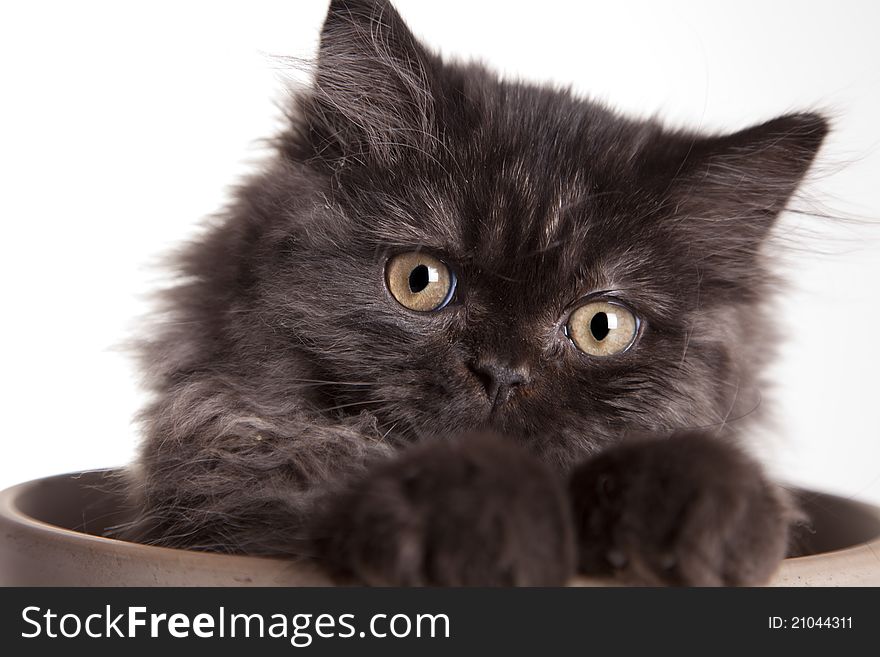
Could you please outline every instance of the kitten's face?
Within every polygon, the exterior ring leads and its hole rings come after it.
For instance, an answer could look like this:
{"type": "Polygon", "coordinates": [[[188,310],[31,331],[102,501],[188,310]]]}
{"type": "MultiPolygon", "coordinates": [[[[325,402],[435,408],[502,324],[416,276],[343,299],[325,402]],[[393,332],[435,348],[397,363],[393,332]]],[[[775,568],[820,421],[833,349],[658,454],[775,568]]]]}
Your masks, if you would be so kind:
{"type": "Polygon", "coordinates": [[[789,116],[729,137],[714,138],[664,131],[657,123],[629,121],[568,94],[523,84],[501,84],[480,68],[444,65],[415,41],[392,8],[383,2],[332,3],[322,37],[316,91],[304,101],[282,148],[289,161],[260,182],[257,206],[268,223],[260,248],[273,254],[258,270],[260,317],[315,366],[298,376],[340,383],[315,392],[316,402],[333,412],[371,412],[390,435],[407,439],[450,436],[483,425],[525,442],[555,461],[566,462],[630,430],[726,424],[755,406],[754,374],[771,335],[761,303],[767,286],[759,255],[762,240],[808,166],[826,131],[823,119],[808,115],[789,116]]]}

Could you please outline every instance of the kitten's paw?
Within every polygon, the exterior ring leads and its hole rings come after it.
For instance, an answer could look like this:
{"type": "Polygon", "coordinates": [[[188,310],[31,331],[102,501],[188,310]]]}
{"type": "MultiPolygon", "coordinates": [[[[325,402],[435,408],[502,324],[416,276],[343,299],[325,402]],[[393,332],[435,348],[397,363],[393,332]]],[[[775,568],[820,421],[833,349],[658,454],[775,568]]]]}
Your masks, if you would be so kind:
{"type": "Polygon", "coordinates": [[[317,547],[320,556],[338,575],[371,585],[438,585],[442,586],[519,585],[561,585],[573,574],[575,569],[575,547],[568,502],[561,484],[538,460],[515,446],[484,437],[470,437],[458,441],[420,445],[405,452],[399,459],[381,465],[342,495],[333,498],[321,524],[317,547]]]}
{"type": "Polygon", "coordinates": [[[765,584],[785,555],[790,514],[781,490],[765,479],[760,467],[736,448],[707,436],[689,432],[664,439],[638,441],[614,447],[576,468],[570,480],[580,570],[587,573],[612,574],[631,584],[709,586],[765,584]]]}

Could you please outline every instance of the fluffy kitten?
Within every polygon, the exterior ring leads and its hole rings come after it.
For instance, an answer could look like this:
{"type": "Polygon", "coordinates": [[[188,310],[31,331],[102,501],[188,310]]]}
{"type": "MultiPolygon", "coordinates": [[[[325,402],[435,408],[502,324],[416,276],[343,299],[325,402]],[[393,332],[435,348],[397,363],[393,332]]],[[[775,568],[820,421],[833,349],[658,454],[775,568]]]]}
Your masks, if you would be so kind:
{"type": "Polygon", "coordinates": [[[791,114],[732,135],[712,136],[669,130],[653,121],[633,121],[564,91],[498,79],[480,66],[445,62],[419,44],[387,1],[332,1],[323,27],[313,86],[296,100],[272,161],[240,188],[235,201],[177,260],[181,281],[164,295],[164,320],[143,345],[143,360],[155,398],[144,414],[145,440],[131,486],[140,512],[126,534],[131,539],[163,545],[254,554],[314,555],[335,573],[371,584],[561,584],[576,571],[610,573],[639,583],[752,584],[766,580],[785,553],[790,512],[783,494],[735,444],[756,414],[758,374],[774,341],[764,309],[771,282],[762,258],[762,243],[811,163],[828,129],[822,116],[791,114]]]}

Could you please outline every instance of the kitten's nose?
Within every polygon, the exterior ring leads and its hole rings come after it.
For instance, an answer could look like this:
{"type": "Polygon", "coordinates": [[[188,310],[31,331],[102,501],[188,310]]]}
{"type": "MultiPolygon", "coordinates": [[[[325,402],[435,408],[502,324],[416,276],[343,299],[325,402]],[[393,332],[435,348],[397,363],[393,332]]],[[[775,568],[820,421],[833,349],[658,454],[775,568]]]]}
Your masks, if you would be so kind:
{"type": "Polygon", "coordinates": [[[487,395],[490,405],[494,408],[506,402],[514,389],[529,381],[529,371],[527,367],[522,365],[515,366],[494,360],[482,360],[469,363],[468,367],[482,385],[487,395]]]}

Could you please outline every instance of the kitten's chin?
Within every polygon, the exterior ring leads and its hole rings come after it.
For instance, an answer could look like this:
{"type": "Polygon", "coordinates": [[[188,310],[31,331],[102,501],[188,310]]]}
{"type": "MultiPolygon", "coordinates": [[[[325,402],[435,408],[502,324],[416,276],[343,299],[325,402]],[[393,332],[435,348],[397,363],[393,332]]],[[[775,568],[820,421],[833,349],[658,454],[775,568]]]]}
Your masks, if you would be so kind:
{"type": "Polygon", "coordinates": [[[486,405],[480,410],[479,417],[476,423],[480,429],[491,433],[505,436],[515,439],[530,439],[535,430],[529,430],[530,423],[528,422],[524,412],[514,401],[500,404],[486,405]]]}

